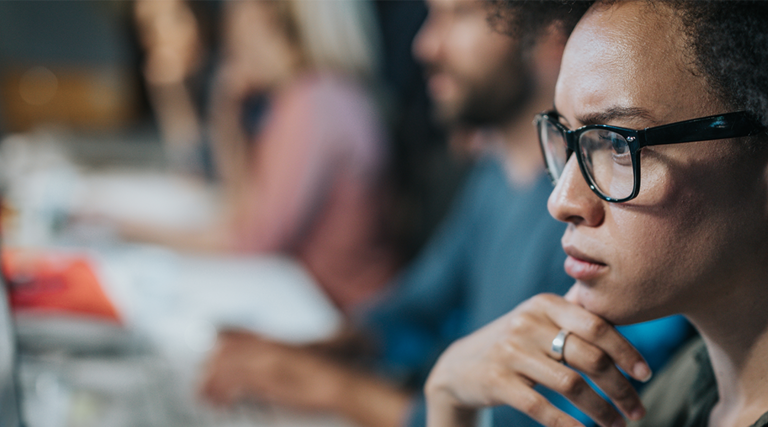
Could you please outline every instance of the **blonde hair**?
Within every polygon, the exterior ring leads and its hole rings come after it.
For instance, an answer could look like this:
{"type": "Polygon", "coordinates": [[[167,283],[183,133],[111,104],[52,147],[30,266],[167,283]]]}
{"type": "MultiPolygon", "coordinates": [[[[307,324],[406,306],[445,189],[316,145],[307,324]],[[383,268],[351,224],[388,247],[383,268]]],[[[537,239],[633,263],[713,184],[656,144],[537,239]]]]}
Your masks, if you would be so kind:
{"type": "Polygon", "coordinates": [[[371,1],[361,0],[279,0],[275,2],[279,16],[283,19],[288,36],[300,49],[305,67],[311,70],[338,72],[355,76],[366,80],[374,77],[378,66],[380,46],[378,28],[371,1]]]}

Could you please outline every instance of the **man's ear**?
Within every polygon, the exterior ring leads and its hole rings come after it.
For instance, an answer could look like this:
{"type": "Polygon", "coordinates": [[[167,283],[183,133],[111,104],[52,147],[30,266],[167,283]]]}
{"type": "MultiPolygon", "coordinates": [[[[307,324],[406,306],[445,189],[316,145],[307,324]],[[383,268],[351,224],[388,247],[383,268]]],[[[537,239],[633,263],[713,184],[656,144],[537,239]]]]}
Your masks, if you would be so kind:
{"type": "Polygon", "coordinates": [[[758,156],[761,158],[762,172],[762,192],[764,192],[764,199],[766,202],[764,209],[765,218],[768,218],[768,130],[764,135],[760,135],[760,141],[750,141],[750,144],[756,144],[747,149],[751,152],[749,156],[758,156]]]}
{"type": "MultiPolygon", "coordinates": [[[[765,201],[766,199],[766,204],[765,208],[766,218],[768,218],[768,155],[765,155],[765,160],[763,163],[763,169],[762,174],[763,178],[762,180],[763,190],[766,194],[765,201]]],[[[768,148],[764,148],[763,151],[768,152],[768,148]]]]}

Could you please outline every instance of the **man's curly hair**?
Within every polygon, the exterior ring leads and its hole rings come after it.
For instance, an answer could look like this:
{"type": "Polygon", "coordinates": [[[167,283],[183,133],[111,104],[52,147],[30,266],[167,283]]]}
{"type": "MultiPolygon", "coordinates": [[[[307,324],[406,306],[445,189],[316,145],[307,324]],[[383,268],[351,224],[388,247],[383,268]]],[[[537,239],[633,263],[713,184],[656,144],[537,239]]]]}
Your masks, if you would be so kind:
{"type": "Polygon", "coordinates": [[[492,26],[499,31],[505,33],[518,40],[525,46],[533,45],[538,38],[552,25],[557,25],[565,35],[569,35],[579,20],[594,1],[557,1],[513,0],[489,0],[489,20],[492,26]]]}
{"type": "MultiPolygon", "coordinates": [[[[680,18],[694,59],[694,66],[708,81],[715,95],[733,110],[746,110],[768,127],[768,1],[666,0],[661,1],[645,0],[652,6],[663,4],[672,8],[680,18]]],[[[491,22],[498,29],[518,37],[528,43],[533,43],[540,34],[552,24],[557,24],[565,34],[569,34],[583,14],[595,3],[608,6],[618,0],[573,1],[491,0],[491,22]]]]}

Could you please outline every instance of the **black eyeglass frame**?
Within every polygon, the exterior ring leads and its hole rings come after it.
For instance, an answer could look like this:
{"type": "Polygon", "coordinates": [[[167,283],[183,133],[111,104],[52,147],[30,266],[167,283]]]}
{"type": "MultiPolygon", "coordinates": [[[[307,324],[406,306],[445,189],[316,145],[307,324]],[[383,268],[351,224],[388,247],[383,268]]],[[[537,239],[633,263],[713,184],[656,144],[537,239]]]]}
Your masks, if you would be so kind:
{"type": "Polygon", "coordinates": [[[614,203],[626,202],[636,197],[640,189],[640,153],[642,148],[648,146],[661,145],[742,137],[754,135],[766,129],[762,124],[755,120],[745,111],[722,114],[687,120],[639,130],[601,124],[586,125],[574,130],[569,129],[559,122],[559,114],[554,110],[538,114],[533,121],[537,129],[539,141],[548,174],[554,185],[557,181],[549,167],[546,150],[542,136],[542,122],[547,121],[563,133],[566,143],[566,162],[575,151],[582,175],[592,191],[603,200],[614,203]],[[618,199],[607,196],[600,191],[591,175],[587,172],[583,157],[579,148],[579,139],[584,132],[596,129],[602,129],[612,131],[624,137],[629,147],[633,170],[633,190],[629,196],[618,199]]]}

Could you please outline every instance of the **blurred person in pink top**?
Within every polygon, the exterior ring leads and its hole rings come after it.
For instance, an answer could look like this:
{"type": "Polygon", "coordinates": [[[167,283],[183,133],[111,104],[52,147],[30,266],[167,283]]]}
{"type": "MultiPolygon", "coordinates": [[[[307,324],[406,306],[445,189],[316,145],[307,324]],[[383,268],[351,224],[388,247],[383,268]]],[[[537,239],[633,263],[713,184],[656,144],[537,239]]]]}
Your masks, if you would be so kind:
{"type": "MultiPolygon", "coordinates": [[[[241,147],[228,146],[218,152],[222,170],[241,174],[230,177],[237,205],[231,236],[235,247],[250,252],[282,252],[297,256],[338,306],[345,310],[370,297],[390,279],[397,266],[394,248],[386,235],[382,216],[382,178],[387,157],[383,132],[374,105],[364,85],[372,78],[376,57],[370,5],[362,2],[236,2],[225,5],[227,56],[221,85],[248,85],[218,91],[236,102],[228,104],[237,108],[244,101],[236,96],[267,90],[269,108],[253,141],[245,144],[245,156],[240,156],[241,147]]],[[[226,127],[226,120],[236,120],[242,115],[226,113],[227,107],[213,113],[222,130],[240,129],[235,122],[226,127]]],[[[221,140],[232,144],[241,139],[234,135],[221,140]]]]}
{"type": "Polygon", "coordinates": [[[383,180],[388,157],[383,128],[369,90],[376,65],[377,42],[372,7],[366,2],[246,1],[224,3],[223,58],[214,83],[211,104],[211,122],[214,154],[225,195],[225,211],[217,223],[198,230],[152,229],[144,224],[121,224],[121,233],[128,238],[164,244],[186,250],[287,254],[299,260],[343,312],[375,295],[391,278],[399,265],[396,246],[387,231],[382,213],[385,189],[383,180]],[[246,118],[248,100],[261,99],[266,107],[256,118],[246,118]]]}

